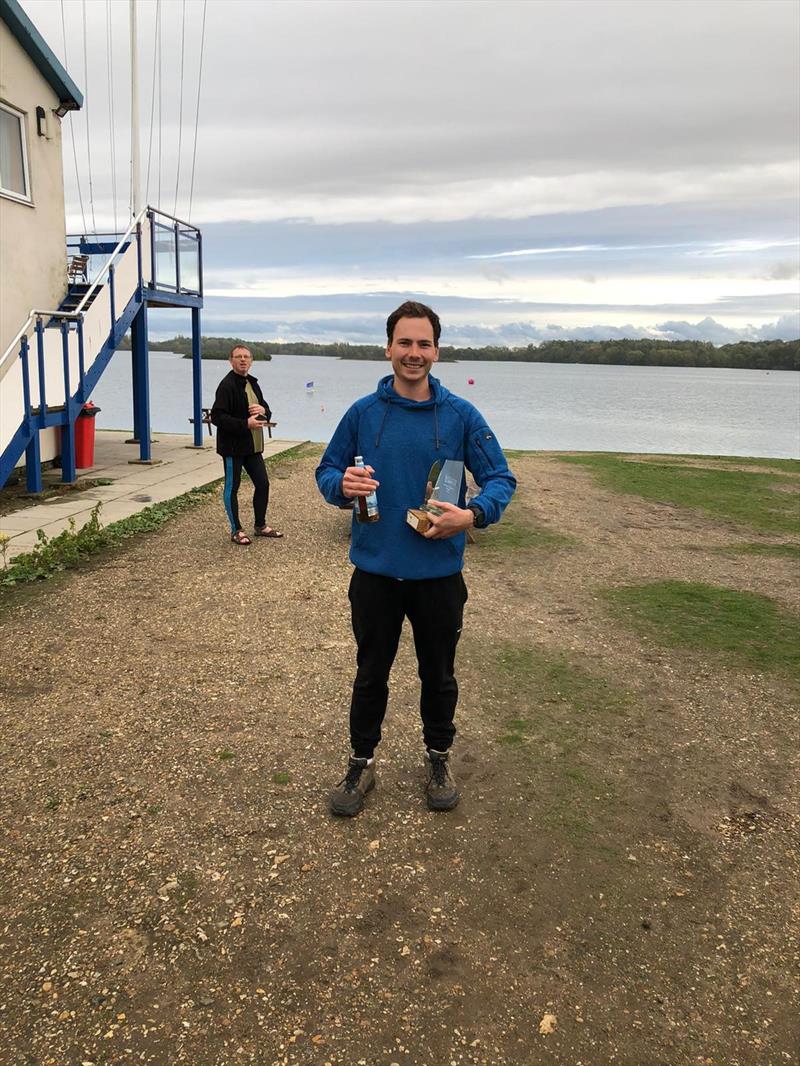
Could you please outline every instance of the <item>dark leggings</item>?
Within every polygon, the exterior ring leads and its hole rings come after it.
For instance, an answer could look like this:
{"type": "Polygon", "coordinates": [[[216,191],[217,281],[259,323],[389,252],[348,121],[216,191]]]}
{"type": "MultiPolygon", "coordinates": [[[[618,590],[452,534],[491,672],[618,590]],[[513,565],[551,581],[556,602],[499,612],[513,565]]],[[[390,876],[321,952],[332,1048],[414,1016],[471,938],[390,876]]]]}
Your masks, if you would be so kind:
{"type": "Polygon", "coordinates": [[[408,616],[412,629],[421,683],[420,709],[425,747],[443,751],[450,749],[455,733],[454,718],[458,695],[458,688],[454,672],[456,646],[461,633],[464,605],[467,599],[467,590],[461,573],[434,579],[402,581],[356,569],[352,575],[349,592],[353,630],[357,645],[357,673],[353,687],[350,715],[351,744],[356,757],[371,757],[381,738],[381,725],[387,708],[389,675],[397,650],[404,618],[408,616]]]}
{"type": "Polygon", "coordinates": [[[238,497],[242,468],[246,470],[254,486],[253,504],[256,529],[266,526],[266,514],[269,497],[269,481],[262,453],[253,453],[242,457],[224,457],[225,476],[224,495],[225,506],[232,533],[242,530],[239,518],[238,497]]]}

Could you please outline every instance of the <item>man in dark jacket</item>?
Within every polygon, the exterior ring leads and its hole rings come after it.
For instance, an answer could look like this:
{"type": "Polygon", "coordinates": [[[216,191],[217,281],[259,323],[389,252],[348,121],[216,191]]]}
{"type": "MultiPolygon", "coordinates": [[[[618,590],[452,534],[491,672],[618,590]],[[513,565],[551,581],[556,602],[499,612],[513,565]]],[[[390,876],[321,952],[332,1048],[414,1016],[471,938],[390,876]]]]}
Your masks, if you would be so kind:
{"type": "Polygon", "coordinates": [[[224,502],[231,527],[231,540],[236,545],[251,545],[251,538],[244,533],[239,520],[238,493],[242,468],[246,470],[254,486],[253,502],[255,521],[255,536],[279,538],[284,535],[265,523],[269,494],[269,481],[263,458],[264,438],[264,425],[271,420],[271,413],[256,378],[248,373],[253,361],[251,353],[245,346],[237,345],[231,350],[230,361],[232,369],[219,383],[211,413],[211,421],[217,428],[217,453],[223,457],[225,470],[224,502]]]}
{"type": "Polygon", "coordinates": [[[465,534],[473,526],[482,528],[499,520],[517,485],[498,442],[483,416],[472,404],[448,391],[430,372],[439,355],[440,322],[436,313],[422,303],[406,302],[388,317],[386,354],[394,372],[380,380],[376,392],[353,403],[340,422],[315,473],[319,489],[329,503],[339,506],[376,492],[380,520],[360,523],[354,513],[350,558],[355,567],[349,589],[353,630],[357,645],[357,670],[350,707],[350,736],[352,752],[345,777],[329,797],[332,813],[352,817],[362,808],[365,794],[375,785],[374,756],[387,706],[389,676],[405,617],[411,622],[421,681],[420,709],[428,764],[427,803],[432,810],[445,811],[455,808],[460,796],[447,760],[455,733],[454,716],[459,692],[453,668],[467,591],[462,575],[465,534]],[[421,535],[406,522],[407,509],[419,507],[433,461],[462,461],[480,486],[480,492],[467,505],[462,475],[457,504],[439,500],[429,529],[421,535]],[[356,465],[355,456],[362,457],[366,465],[356,465]]]}

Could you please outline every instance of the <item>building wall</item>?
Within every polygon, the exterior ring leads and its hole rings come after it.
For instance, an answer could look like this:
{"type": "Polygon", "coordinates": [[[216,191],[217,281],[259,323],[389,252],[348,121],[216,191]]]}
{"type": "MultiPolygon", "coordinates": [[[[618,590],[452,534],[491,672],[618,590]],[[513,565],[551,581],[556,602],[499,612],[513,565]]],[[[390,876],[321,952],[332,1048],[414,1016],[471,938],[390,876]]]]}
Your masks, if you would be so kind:
{"type": "Polygon", "coordinates": [[[65,214],[60,120],[54,113],[59,104],[57,96],[5,25],[0,20],[0,101],[24,113],[32,205],[16,202],[0,194],[0,356],[4,352],[34,307],[48,310],[57,308],[66,292],[65,214]],[[48,136],[37,135],[36,106],[45,108],[48,136]]]}

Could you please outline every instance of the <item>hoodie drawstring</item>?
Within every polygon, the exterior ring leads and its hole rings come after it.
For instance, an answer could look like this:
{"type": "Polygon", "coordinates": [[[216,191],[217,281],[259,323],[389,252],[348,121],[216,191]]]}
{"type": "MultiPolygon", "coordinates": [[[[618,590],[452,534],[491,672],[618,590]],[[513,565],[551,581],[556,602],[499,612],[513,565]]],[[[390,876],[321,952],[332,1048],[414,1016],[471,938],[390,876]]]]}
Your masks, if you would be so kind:
{"type": "MultiPolygon", "coordinates": [[[[386,396],[385,401],[385,409],[376,435],[375,444],[376,449],[380,447],[380,442],[392,403],[391,399],[386,396]]],[[[438,452],[440,445],[438,418],[438,406],[434,399],[433,408],[435,435],[435,450],[438,452]]]]}
{"type": "Polygon", "coordinates": [[[388,417],[391,406],[391,400],[385,400],[386,407],[376,436],[375,447],[379,449],[381,436],[383,432],[384,426],[388,417]]]}

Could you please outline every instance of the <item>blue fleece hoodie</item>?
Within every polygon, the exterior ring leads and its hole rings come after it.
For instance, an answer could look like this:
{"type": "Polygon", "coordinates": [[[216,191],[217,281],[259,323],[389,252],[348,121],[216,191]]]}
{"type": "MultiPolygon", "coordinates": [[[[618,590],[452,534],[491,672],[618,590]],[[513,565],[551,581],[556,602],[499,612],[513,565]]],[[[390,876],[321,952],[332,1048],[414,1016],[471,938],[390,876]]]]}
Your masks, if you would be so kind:
{"type": "MultiPolygon", "coordinates": [[[[482,509],[487,525],[498,521],[517,486],[501,449],[482,415],[472,404],[448,391],[435,377],[429,377],[431,395],[428,401],[416,402],[400,396],[394,389],[392,374],[381,379],[376,392],[355,402],[342,418],[317,468],[316,478],[321,493],[330,504],[342,506],[350,502],[342,493],[343,472],[359,454],[375,471],[380,522],[359,524],[354,513],[350,559],[355,566],[368,572],[404,579],[423,579],[449,576],[462,570],[465,536],[463,532],[449,538],[429,540],[413,530],[406,522],[406,509],[421,506],[431,464],[437,460],[462,460],[481,489],[473,501],[482,509]]],[[[463,478],[458,506],[465,507],[465,482],[463,478]]]]}

